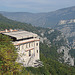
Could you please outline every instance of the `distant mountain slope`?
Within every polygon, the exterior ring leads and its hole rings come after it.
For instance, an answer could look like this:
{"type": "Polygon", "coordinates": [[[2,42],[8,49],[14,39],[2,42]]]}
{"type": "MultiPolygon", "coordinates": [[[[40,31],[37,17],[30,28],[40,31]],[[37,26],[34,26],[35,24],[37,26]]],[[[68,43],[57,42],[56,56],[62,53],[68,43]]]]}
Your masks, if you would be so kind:
{"type": "MultiPolygon", "coordinates": [[[[68,42],[64,35],[59,31],[58,30],[50,29],[50,28],[41,28],[41,27],[35,27],[31,25],[26,23],[21,23],[16,21],[10,20],[5,17],[4,17],[2,15],[0,15],[0,30],[3,30],[6,29],[6,28],[9,29],[9,28],[13,28],[13,29],[23,29],[23,30],[27,30],[28,31],[37,33],[40,36],[40,41],[42,42],[40,43],[40,55],[41,55],[41,61],[43,61],[44,66],[43,67],[39,67],[39,68],[28,68],[28,69],[25,69],[23,68],[23,72],[22,73],[24,73],[23,75],[25,75],[25,72],[26,70],[28,70],[28,72],[27,75],[30,73],[31,74],[31,73],[34,73],[34,75],[50,75],[51,74],[51,75],[61,75],[62,74],[62,75],[74,75],[75,74],[75,68],[74,67],[71,67],[69,65],[71,65],[74,66],[74,58],[73,57],[71,57],[71,55],[69,54],[69,51],[70,51],[70,47],[68,46],[68,42]],[[66,64],[64,65],[63,63],[66,63],[69,64],[68,66],[66,64]],[[59,61],[62,62],[62,63],[59,63],[59,61]],[[57,60],[59,60],[58,62],[57,60]],[[25,71],[24,71],[25,70],[25,71]]],[[[22,74],[19,74],[22,75],[22,74]]]]}
{"type": "MultiPolygon", "coordinates": [[[[56,51],[54,56],[53,54],[52,55],[48,54],[45,56],[50,55],[50,58],[51,56],[53,60],[54,58],[58,60],[59,56],[57,59],[55,55],[59,55],[61,56],[61,54],[63,52],[61,51],[62,52],[58,54],[57,53],[58,48],[60,51],[60,47],[61,49],[62,51],[64,48],[64,52],[67,51],[65,54],[65,55],[62,56],[63,57],[63,58],[60,57],[61,58],[61,63],[62,61],[62,60],[66,61],[65,60],[67,61],[65,63],[69,62],[67,63],[73,66],[75,64],[73,63],[74,61],[72,57],[68,54],[70,49],[68,47],[66,50],[66,46],[69,47],[68,42],[68,41],[60,31],[48,28],[35,27],[30,24],[24,23],[19,22],[8,19],[7,18],[2,16],[1,14],[0,17],[0,30],[7,29],[11,29],[9,28],[16,29],[21,29],[36,33],[39,35],[40,39],[41,42],[47,45],[48,45],[49,49],[51,46],[55,47],[57,47],[53,50],[56,51]],[[67,55],[67,59],[68,57],[69,59],[70,60],[66,59],[66,55],[67,55]],[[72,60],[73,62],[71,62],[72,60]],[[65,59],[64,58],[63,60],[64,57],[65,59]]],[[[54,53],[53,51],[52,54],[53,53],[54,53]]]]}
{"type": "Polygon", "coordinates": [[[14,20],[27,23],[31,23],[32,25],[46,27],[53,27],[61,20],[65,20],[74,19],[75,17],[75,6],[71,7],[65,8],[51,12],[45,13],[35,13],[21,12],[0,12],[1,13],[8,18],[14,20]]]}
{"type": "Polygon", "coordinates": [[[71,7],[70,7],[57,10],[52,12],[44,13],[35,13],[21,12],[0,12],[2,14],[6,17],[10,19],[15,20],[21,22],[31,23],[32,25],[37,26],[44,27],[55,28],[59,30],[64,33],[67,38],[68,38],[72,45],[73,41],[74,39],[75,41],[75,6],[71,7]]]}

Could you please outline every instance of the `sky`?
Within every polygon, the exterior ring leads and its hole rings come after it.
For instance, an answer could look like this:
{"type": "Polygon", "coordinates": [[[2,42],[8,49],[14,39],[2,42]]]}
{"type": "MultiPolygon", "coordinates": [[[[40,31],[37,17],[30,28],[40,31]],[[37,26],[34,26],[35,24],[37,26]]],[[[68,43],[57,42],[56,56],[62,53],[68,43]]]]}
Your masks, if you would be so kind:
{"type": "Polygon", "coordinates": [[[29,12],[36,13],[45,12],[49,12],[54,11],[59,9],[68,7],[75,6],[75,0],[0,0],[0,11],[14,12],[29,12]]]}

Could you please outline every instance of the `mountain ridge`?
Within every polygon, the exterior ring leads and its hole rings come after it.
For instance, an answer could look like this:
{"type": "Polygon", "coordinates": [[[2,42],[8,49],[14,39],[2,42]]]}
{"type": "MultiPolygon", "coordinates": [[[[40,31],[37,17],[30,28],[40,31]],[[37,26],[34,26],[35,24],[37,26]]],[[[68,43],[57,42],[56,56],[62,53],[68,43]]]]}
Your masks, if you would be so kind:
{"type": "Polygon", "coordinates": [[[74,19],[75,17],[75,16],[73,16],[75,12],[75,6],[73,6],[71,7],[65,8],[54,11],[45,13],[46,12],[42,13],[36,13],[22,12],[0,12],[2,15],[10,19],[22,22],[29,23],[30,23],[35,26],[49,27],[54,27],[54,25],[55,25],[62,19],[66,19],[64,20],[70,19],[74,19]],[[54,22],[53,23],[53,21],[54,21],[54,22]]]}
{"type": "MultiPolygon", "coordinates": [[[[64,33],[64,30],[66,34],[69,34],[69,37],[68,35],[64,35],[69,38],[72,34],[73,36],[72,37],[74,41],[74,38],[73,38],[75,35],[75,30],[74,32],[75,24],[75,23],[73,23],[70,21],[73,20],[75,19],[75,6],[73,6],[71,7],[65,8],[50,12],[44,13],[36,13],[22,12],[2,12],[4,11],[0,12],[1,14],[9,19],[10,19],[20,22],[24,22],[22,23],[26,22],[24,23],[32,24],[33,26],[37,26],[38,28],[38,26],[42,27],[51,28],[57,29],[64,33]],[[64,22],[65,24],[63,25],[64,24],[60,22],[64,22]],[[66,27],[67,29],[69,31],[66,31],[66,27]],[[58,24],[61,23],[61,26],[58,24]],[[70,24],[68,21],[69,21],[71,22],[70,24]],[[66,21],[68,22],[67,23],[65,23],[66,21]]],[[[72,40],[71,44],[73,42],[72,40]]]]}

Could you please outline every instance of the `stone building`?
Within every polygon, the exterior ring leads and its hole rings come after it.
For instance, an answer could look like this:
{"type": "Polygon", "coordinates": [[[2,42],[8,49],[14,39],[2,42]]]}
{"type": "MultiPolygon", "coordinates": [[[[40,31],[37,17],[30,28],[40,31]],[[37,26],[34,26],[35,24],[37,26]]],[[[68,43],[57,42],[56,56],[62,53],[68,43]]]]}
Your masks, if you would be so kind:
{"type": "Polygon", "coordinates": [[[18,57],[16,61],[23,64],[23,66],[28,67],[30,66],[35,67],[41,65],[40,63],[42,63],[38,60],[40,60],[39,51],[39,44],[40,38],[39,40],[38,35],[31,32],[25,31],[23,31],[19,30],[21,31],[15,30],[11,30],[13,29],[7,30],[7,29],[4,31],[0,31],[1,34],[9,36],[13,41],[11,42],[15,45],[16,49],[17,47],[18,57]]]}

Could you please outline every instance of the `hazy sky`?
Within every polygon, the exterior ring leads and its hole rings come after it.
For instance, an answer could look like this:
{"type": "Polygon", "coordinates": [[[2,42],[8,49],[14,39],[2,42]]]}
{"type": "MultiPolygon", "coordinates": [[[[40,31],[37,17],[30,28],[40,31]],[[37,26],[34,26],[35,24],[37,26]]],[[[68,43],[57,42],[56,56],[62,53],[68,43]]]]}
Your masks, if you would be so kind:
{"type": "Polygon", "coordinates": [[[73,6],[75,6],[75,0],[0,0],[0,11],[4,11],[17,12],[31,12],[35,13],[42,12],[48,12],[53,11],[59,9],[68,7],[73,6]]]}

